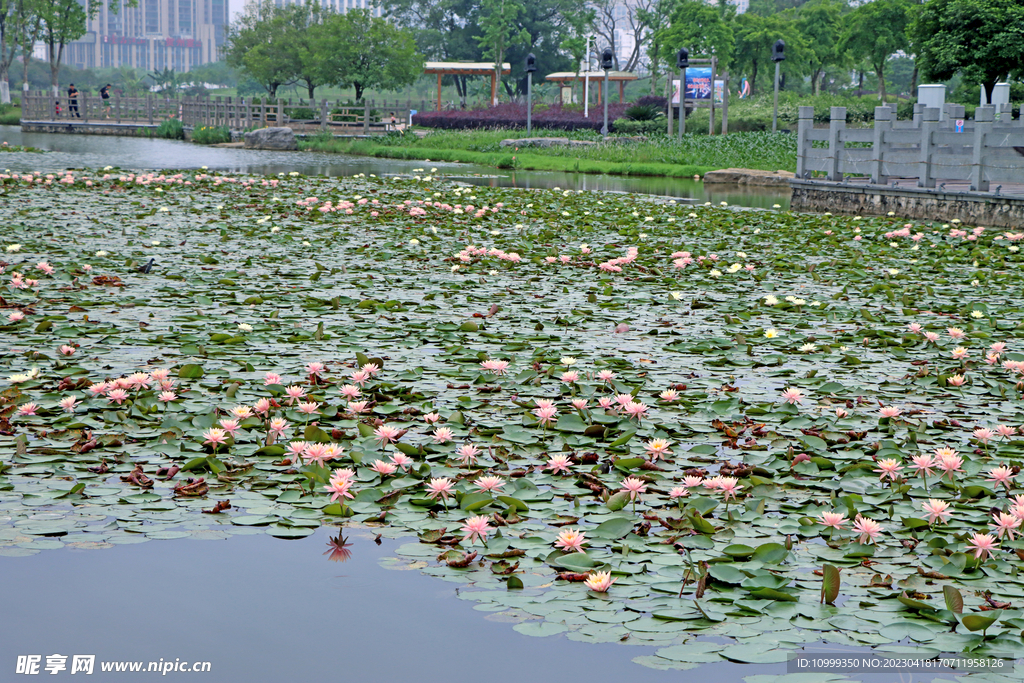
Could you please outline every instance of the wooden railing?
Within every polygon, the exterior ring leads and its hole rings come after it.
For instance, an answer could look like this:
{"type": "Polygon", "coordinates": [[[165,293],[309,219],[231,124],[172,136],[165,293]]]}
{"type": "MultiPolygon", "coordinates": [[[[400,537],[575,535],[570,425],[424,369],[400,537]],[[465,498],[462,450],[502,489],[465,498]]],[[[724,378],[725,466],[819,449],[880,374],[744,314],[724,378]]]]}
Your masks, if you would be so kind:
{"type": "Polygon", "coordinates": [[[25,94],[22,99],[22,119],[28,121],[57,121],[155,125],[166,119],[177,118],[186,126],[226,127],[238,131],[271,126],[286,126],[301,132],[331,131],[369,135],[404,129],[410,124],[412,113],[427,110],[428,102],[367,100],[357,105],[335,101],[306,102],[281,99],[272,102],[257,98],[164,96],[160,94],[150,94],[140,97],[122,97],[116,94],[106,101],[95,95],[79,94],[74,102],[65,94],[57,95],[38,91],[25,94]]]}
{"type": "Polygon", "coordinates": [[[969,180],[971,191],[988,191],[990,183],[1024,183],[1024,119],[1013,120],[1010,108],[1005,105],[1000,112],[1000,121],[995,120],[995,108],[991,106],[977,107],[974,120],[965,119],[963,106],[946,104],[944,120],[939,108],[916,106],[913,121],[896,121],[891,107],[875,107],[874,128],[846,129],[846,107],[831,107],[829,129],[813,128],[813,107],[799,107],[797,178],[810,178],[814,172],[824,173],[829,181],[841,182],[846,175],[869,176],[872,184],[887,184],[890,178],[916,177],[918,187],[934,189],[937,180],[969,180]]]}

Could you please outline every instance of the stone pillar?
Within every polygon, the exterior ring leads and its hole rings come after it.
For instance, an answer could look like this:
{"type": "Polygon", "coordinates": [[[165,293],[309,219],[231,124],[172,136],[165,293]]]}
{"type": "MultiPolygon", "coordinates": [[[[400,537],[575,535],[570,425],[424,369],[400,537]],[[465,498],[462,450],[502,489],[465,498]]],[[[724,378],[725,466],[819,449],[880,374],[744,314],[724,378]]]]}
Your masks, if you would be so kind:
{"type": "Polygon", "coordinates": [[[842,181],[843,175],[840,169],[840,154],[844,144],[840,140],[840,132],[846,129],[846,107],[832,107],[830,113],[829,142],[829,162],[828,179],[837,182],[842,181]]]}
{"type": "Polygon", "coordinates": [[[931,163],[931,158],[934,151],[934,146],[932,140],[933,134],[937,129],[941,112],[938,107],[925,107],[922,115],[920,129],[921,133],[918,187],[927,188],[935,188],[935,179],[932,174],[931,163]]]}
{"type": "Polygon", "coordinates": [[[812,145],[810,140],[808,140],[808,133],[813,127],[813,122],[814,110],[813,106],[800,106],[798,109],[798,152],[796,170],[796,177],[802,180],[807,172],[806,165],[806,156],[812,145]]]}
{"type": "Polygon", "coordinates": [[[887,147],[885,139],[885,134],[892,129],[893,109],[887,106],[875,107],[874,116],[873,163],[871,178],[872,184],[887,184],[888,178],[883,172],[884,157],[887,147]]]}
{"type": "Polygon", "coordinates": [[[987,134],[992,130],[994,120],[995,108],[990,105],[980,106],[975,110],[972,157],[971,190],[983,192],[989,190],[989,183],[985,176],[984,163],[985,159],[984,152],[987,134]]]}

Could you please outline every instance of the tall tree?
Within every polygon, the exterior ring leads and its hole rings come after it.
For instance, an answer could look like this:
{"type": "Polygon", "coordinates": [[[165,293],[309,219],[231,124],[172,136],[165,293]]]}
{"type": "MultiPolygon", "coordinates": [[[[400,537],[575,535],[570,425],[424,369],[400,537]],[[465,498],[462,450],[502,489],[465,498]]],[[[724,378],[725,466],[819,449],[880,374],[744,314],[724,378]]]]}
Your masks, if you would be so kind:
{"type": "Polygon", "coordinates": [[[661,44],[661,52],[673,57],[680,48],[687,48],[692,56],[716,56],[719,63],[719,68],[723,70],[728,67],[734,50],[735,40],[730,24],[731,14],[723,14],[719,9],[700,0],[677,0],[670,13],[668,26],[656,30],[654,40],[661,44]]]}
{"type": "Polygon", "coordinates": [[[367,10],[355,9],[343,14],[334,13],[327,15],[321,27],[312,34],[311,49],[317,57],[316,75],[322,82],[355,89],[356,99],[362,99],[366,89],[383,90],[396,90],[416,81],[423,69],[423,56],[417,50],[413,34],[380,17],[375,17],[367,10]]]}
{"type": "Polygon", "coordinates": [[[0,103],[7,104],[11,103],[9,80],[9,70],[22,44],[25,40],[24,33],[31,30],[32,26],[38,24],[34,10],[29,0],[0,0],[0,103]]]}
{"type": "Polygon", "coordinates": [[[839,49],[851,52],[854,58],[867,58],[878,78],[880,97],[884,102],[887,98],[885,84],[885,66],[890,56],[899,51],[910,49],[907,34],[910,16],[910,0],[874,0],[857,8],[847,16],[845,31],[839,49]]]}
{"type": "Polygon", "coordinates": [[[920,9],[910,31],[917,54],[919,67],[927,77],[943,80],[949,79],[958,72],[965,81],[982,85],[990,103],[994,84],[1011,74],[1020,75],[1024,69],[1024,3],[1019,0],[930,0],[920,9]]]}
{"type": "Polygon", "coordinates": [[[594,27],[597,34],[603,41],[602,47],[611,47],[614,55],[614,63],[616,70],[633,71],[637,69],[644,54],[644,50],[654,26],[651,22],[658,15],[657,4],[669,4],[660,0],[597,0],[592,4],[596,14],[594,27]],[[621,51],[619,43],[619,36],[628,37],[631,48],[625,64],[620,64],[619,57],[621,51]]]}
{"type": "Polygon", "coordinates": [[[838,0],[811,0],[800,7],[796,25],[808,44],[804,54],[810,72],[813,94],[819,94],[823,72],[831,66],[840,65],[845,59],[845,53],[838,48],[842,36],[843,22],[842,11],[846,5],[838,0]]]}
{"type": "Polygon", "coordinates": [[[282,9],[275,6],[272,0],[266,0],[260,4],[251,4],[235,23],[230,26],[227,43],[224,53],[227,64],[247,74],[267,91],[271,97],[276,97],[278,88],[295,82],[300,71],[299,54],[289,43],[282,9]]]}
{"type": "Polygon", "coordinates": [[[793,21],[784,16],[762,16],[748,12],[737,16],[734,25],[735,41],[734,66],[740,73],[748,74],[752,93],[757,91],[759,74],[764,76],[771,64],[772,45],[779,39],[783,39],[786,45],[786,60],[782,62],[782,72],[788,77],[798,77],[804,75],[806,71],[805,53],[808,51],[806,41],[793,21]]]}
{"type": "MultiPolygon", "coordinates": [[[[501,83],[502,67],[506,52],[510,46],[519,43],[527,43],[531,40],[529,33],[519,25],[521,15],[525,10],[520,0],[482,0],[480,23],[481,33],[478,42],[483,49],[486,57],[493,61],[496,81],[501,83]]],[[[495,91],[492,106],[497,104],[497,95],[495,91]]]]}

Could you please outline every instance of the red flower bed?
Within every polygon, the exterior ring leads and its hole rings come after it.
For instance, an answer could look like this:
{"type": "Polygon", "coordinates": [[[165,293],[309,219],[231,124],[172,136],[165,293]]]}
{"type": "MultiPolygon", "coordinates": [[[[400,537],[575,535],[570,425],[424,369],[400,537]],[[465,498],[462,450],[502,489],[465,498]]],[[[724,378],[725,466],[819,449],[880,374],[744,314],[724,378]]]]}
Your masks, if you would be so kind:
{"type": "MultiPolygon", "coordinates": [[[[426,127],[449,129],[503,128],[526,128],[526,105],[507,103],[486,109],[419,112],[413,116],[413,124],[426,127]]],[[[537,128],[564,130],[591,129],[599,131],[603,124],[603,105],[592,105],[589,118],[584,118],[582,109],[563,109],[559,104],[540,111],[534,110],[532,118],[533,126],[537,128]]],[[[627,103],[609,103],[609,129],[614,120],[622,117],[625,110],[631,105],[627,103]]]]}

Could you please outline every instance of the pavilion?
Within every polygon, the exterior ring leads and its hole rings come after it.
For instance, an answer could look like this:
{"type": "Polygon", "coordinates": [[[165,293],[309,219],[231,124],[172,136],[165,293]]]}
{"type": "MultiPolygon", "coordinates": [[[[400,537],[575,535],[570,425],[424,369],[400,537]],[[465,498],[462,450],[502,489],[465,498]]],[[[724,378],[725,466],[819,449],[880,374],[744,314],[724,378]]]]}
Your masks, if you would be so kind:
{"type": "MultiPolygon", "coordinates": [[[[441,111],[441,98],[442,76],[447,75],[491,75],[491,102],[494,103],[497,92],[497,83],[495,63],[491,62],[426,62],[424,66],[424,74],[437,74],[437,111],[441,111]]],[[[505,75],[511,74],[511,67],[509,63],[503,63],[501,73],[505,75]]]]}
{"type": "MultiPolygon", "coordinates": [[[[561,88],[568,87],[576,81],[583,81],[587,76],[586,72],[556,72],[546,76],[547,80],[560,83],[560,103],[564,104],[561,94],[561,88]]],[[[619,101],[624,102],[624,82],[637,80],[637,75],[631,72],[617,71],[608,71],[608,82],[617,82],[619,86],[619,101]]],[[[604,77],[604,71],[589,72],[590,81],[597,84],[598,104],[602,103],[602,84],[604,77]]]]}

